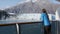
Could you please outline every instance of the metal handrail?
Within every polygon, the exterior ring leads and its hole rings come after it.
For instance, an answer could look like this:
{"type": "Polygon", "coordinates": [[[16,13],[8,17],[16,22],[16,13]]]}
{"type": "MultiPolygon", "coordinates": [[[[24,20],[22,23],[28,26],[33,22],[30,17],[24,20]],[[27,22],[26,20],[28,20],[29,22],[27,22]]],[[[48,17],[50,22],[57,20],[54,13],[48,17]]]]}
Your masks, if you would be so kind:
{"type": "MultiPolygon", "coordinates": [[[[0,25],[1,26],[13,25],[16,24],[16,28],[17,34],[21,34],[21,32],[19,32],[20,28],[19,29],[19,24],[28,24],[37,23],[41,23],[43,21],[34,21],[36,22],[33,21],[31,22],[17,22],[13,23],[1,24],[0,25]]],[[[60,22],[58,21],[49,21],[52,22],[60,22]]],[[[57,28],[57,34],[58,34],[58,26],[57,28]]]]}

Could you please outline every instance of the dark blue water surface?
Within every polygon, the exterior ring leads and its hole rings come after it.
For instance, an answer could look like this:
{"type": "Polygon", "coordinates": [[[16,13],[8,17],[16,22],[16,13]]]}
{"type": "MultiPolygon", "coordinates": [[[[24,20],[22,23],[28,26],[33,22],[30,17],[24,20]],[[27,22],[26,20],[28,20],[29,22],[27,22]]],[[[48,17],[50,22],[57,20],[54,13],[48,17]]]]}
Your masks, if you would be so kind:
{"type": "MultiPolygon", "coordinates": [[[[44,31],[42,23],[37,23],[33,24],[22,24],[20,25],[19,23],[19,29],[21,30],[21,34],[44,34],[44,31]]],[[[17,34],[16,27],[16,25],[10,25],[6,26],[0,26],[0,34],[17,34]]],[[[52,31],[51,29],[52,33],[53,34],[57,34],[57,24],[60,24],[57,22],[58,23],[54,22],[52,24],[52,31]]],[[[59,27],[58,30],[59,31],[60,31],[59,27]]],[[[59,33],[58,32],[58,34],[59,34],[59,33]]]]}

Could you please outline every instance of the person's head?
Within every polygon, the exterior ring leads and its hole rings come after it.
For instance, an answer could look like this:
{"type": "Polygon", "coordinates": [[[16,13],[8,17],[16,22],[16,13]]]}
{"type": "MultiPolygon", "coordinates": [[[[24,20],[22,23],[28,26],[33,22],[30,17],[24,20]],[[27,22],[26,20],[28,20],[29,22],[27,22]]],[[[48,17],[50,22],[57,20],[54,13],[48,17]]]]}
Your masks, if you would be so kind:
{"type": "Polygon", "coordinates": [[[43,14],[44,13],[48,13],[46,11],[46,9],[42,9],[43,14]]]}
{"type": "Polygon", "coordinates": [[[46,13],[46,14],[48,18],[49,19],[46,9],[42,9],[42,13],[46,13]]]}

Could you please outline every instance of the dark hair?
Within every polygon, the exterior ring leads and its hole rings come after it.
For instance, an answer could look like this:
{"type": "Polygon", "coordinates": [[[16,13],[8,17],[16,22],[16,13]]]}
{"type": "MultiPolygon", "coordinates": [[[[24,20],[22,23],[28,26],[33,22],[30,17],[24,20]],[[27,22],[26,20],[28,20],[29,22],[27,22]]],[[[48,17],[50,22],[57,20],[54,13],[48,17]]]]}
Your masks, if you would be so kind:
{"type": "Polygon", "coordinates": [[[43,14],[44,13],[48,13],[46,11],[46,9],[42,9],[43,14]]]}

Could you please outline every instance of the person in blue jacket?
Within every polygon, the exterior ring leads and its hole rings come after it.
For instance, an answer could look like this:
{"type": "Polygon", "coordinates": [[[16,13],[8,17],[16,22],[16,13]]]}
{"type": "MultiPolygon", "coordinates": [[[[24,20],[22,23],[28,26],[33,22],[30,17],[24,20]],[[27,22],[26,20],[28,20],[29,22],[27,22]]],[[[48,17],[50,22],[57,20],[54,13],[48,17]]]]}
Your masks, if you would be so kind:
{"type": "Polygon", "coordinates": [[[44,34],[51,34],[51,24],[49,20],[49,17],[46,11],[46,9],[42,9],[41,19],[43,23],[44,27],[44,34]]]}

